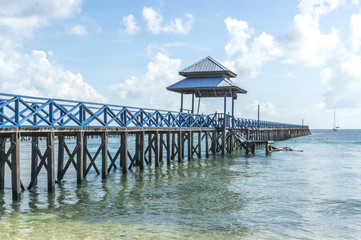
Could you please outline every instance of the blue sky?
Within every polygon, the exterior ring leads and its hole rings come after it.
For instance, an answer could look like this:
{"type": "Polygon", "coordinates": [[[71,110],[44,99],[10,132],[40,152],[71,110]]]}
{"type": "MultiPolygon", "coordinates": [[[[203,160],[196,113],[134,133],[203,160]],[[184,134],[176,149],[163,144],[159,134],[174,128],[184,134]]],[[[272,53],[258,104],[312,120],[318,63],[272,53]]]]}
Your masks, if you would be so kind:
{"type": "MultiPolygon", "coordinates": [[[[261,105],[261,118],[265,120],[295,123],[301,123],[302,119],[313,128],[331,128],[333,123],[333,108],[337,107],[337,123],[343,128],[360,128],[361,110],[361,10],[359,0],[263,0],[245,1],[241,0],[211,1],[197,0],[149,1],[40,0],[34,1],[24,0],[0,1],[0,92],[27,95],[96,101],[123,105],[178,110],[180,106],[180,95],[166,91],[165,87],[182,79],[178,71],[207,56],[211,56],[238,74],[234,82],[250,92],[238,98],[235,111],[238,117],[257,118],[257,105],[261,105]]],[[[200,112],[209,113],[223,109],[222,99],[201,99],[200,112]]],[[[190,97],[186,97],[185,105],[190,107],[190,97]]]]}

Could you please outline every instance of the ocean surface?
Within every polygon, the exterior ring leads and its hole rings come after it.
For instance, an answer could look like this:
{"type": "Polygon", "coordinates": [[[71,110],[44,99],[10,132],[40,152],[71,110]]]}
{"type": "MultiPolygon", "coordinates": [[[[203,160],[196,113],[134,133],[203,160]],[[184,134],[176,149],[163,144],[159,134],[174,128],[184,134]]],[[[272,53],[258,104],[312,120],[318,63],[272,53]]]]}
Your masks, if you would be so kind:
{"type": "MultiPolygon", "coordinates": [[[[42,169],[37,187],[30,191],[25,191],[20,202],[13,203],[11,197],[10,176],[6,173],[6,189],[0,193],[0,239],[224,239],[361,239],[361,130],[343,130],[336,132],[329,130],[312,130],[312,135],[276,142],[273,146],[286,147],[304,151],[282,152],[273,152],[270,156],[266,156],[264,147],[257,149],[256,154],[247,156],[242,153],[213,156],[207,159],[184,160],[181,164],[175,161],[169,166],[164,163],[158,168],[150,166],[142,173],[135,167],[124,177],[119,170],[111,171],[107,180],[103,181],[92,169],[83,184],[77,186],[75,173],[72,166],[64,178],[68,181],[58,184],[54,194],[47,194],[46,173],[42,169]]],[[[22,142],[22,180],[26,186],[30,180],[30,142],[22,142]]],[[[109,147],[116,146],[116,140],[110,140],[109,147]]]]}

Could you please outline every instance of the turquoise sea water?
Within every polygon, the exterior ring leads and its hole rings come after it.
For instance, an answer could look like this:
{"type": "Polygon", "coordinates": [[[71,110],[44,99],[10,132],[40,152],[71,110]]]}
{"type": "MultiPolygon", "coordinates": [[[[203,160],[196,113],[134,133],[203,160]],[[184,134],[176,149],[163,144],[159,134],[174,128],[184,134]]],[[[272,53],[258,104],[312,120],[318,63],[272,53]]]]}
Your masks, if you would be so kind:
{"type": "MultiPolygon", "coordinates": [[[[182,164],[175,162],[168,166],[164,163],[158,168],[149,165],[143,173],[133,168],[126,177],[118,170],[112,171],[105,182],[93,170],[82,185],[77,185],[74,170],[65,175],[66,182],[56,186],[55,194],[47,195],[45,171],[41,173],[37,188],[23,193],[21,202],[12,203],[8,175],[6,188],[0,195],[0,239],[361,239],[361,130],[343,130],[336,132],[325,130],[313,130],[312,135],[274,143],[275,146],[292,148],[304,152],[275,152],[266,157],[264,148],[257,149],[256,155],[245,157],[243,153],[222,156],[220,155],[206,159],[185,160],[182,164]]],[[[29,180],[29,165],[26,154],[29,143],[22,143],[22,179],[26,184],[29,180]]]]}

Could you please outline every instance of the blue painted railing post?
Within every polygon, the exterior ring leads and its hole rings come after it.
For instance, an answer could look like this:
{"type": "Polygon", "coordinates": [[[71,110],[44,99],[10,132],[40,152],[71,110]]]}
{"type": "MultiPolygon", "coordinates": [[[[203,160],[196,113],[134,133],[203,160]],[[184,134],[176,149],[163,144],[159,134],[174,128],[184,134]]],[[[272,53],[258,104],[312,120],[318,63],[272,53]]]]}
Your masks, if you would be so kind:
{"type": "MultiPolygon", "coordinates": [[[[2,106],[0,109],[0,125],[3,125],[4,124],[4,120],[3,116],[4,112],[4,108],[2,106]]],[[[0,100],[0,105],[2,105],[4,101],[2,100],[0,100]]]]}
{"type": "Polygon", "coordinates": [[[107,112],[107,107],[105,106],[103,114],[104,114],[104,122],[106,126],[108,125],[107,112]]]}
{"type": "Polygon", "coordinates": [[[79,107],[79,118],[80,126],[83,126],[84,116],[84,107],[82,103],[79,107]]]}
{"type": "Polygon", "coordinates": [[[54,127],[54,120],[53,105],[53,101],[51,101],[49,105],[49,121],[52,127],[53,125],[54,127]]]}
{"type": "Polygon", "coordinates": [[[17,127],[20,127],[19,118],[19,107],[20,97],[18,97],[20,96],[16,97],[15,104],[15,109],[14,107],[15,112],[14,114],[15,118],[15,122],[17,127]]]}

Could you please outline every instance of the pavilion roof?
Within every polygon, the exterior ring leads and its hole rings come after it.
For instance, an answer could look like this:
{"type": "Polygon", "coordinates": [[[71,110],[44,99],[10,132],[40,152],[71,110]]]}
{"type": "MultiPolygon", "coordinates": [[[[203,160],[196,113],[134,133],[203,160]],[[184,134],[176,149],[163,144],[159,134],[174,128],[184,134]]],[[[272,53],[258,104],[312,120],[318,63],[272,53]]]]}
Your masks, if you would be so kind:
{"type": "Polygon", "coordinates": [[[224,97],[224,90],[227,89],[227,97],[232,97],[232,91],[233,89],[235,99],[238,94],[245,94],[248,92],[241,88],[231,80],[225,77],[199,77],[197,78],[186,78],[171,85],[166,89],[168,90],[180,93],[187,94],[191,94],[195,93],[195,97],[224,97]]]}
{"type": "Polygon", "coordinates": [[[234,78],[238,75],[237,74],[228,69],[220,63],[218,62],[214,59],[209,56],[185,68],[179,72],[179,74],[185,77],[191,78],[194,77],[219,77],[224,76],[230,78],[234,78]]]}

